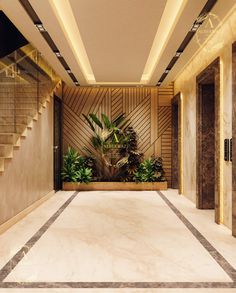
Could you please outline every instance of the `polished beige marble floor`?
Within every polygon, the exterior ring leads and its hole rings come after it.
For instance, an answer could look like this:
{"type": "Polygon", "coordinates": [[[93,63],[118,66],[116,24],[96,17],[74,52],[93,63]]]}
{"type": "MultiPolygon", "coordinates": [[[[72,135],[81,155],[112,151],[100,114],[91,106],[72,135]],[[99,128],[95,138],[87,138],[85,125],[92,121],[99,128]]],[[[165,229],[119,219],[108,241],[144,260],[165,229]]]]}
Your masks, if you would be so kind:
{"type": "MultiPolygon", "coordinates": [[[[104,192],[83,192],[79,193],[6,278],[3,282],[233,282],[226,273],[179,219],[156,192],[104,192]]],[[[194,205],[185,198],[178,196],[176,190],[169,190],[163,193],[181,212],[212,244],[232,266],[236,267],[236,240],[230,235],[230,231],[225,227],[214,224],[212,211],[200,211],[195,209],[194,205]]],[[[73,193],[71,192],[59,192],[55,196],[2,235],[0,237],[0,262],[1,268],[73,193]]],[[[75,289],[25,289],[10,289],[2,288],[0,292],[161,292],[190,292],[236,292],[236,288],[232,289],[176,289],[75,289]]]]}

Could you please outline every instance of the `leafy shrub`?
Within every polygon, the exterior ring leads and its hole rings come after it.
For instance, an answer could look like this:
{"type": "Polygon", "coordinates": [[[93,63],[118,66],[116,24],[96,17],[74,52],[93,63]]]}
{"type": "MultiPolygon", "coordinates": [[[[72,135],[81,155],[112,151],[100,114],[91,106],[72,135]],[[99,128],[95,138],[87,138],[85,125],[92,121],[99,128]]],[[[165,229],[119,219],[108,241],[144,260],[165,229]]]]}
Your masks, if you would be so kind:
{"type": "Polygon", "coordinates": [[[148,182],[165,181],[164,173],[162,165],[162,159],[159,157],[152,157],[152,158],[144,160],[139,166],[137,170],[138,171],[134,173],[134,180],[137,182],[148,182]]]}
{"type": "Polygon", "coordinates": [[[64,156],[64,164],[62,172],[62,177],[65,182],[80,182],[89,183],[92,179],[92,168],[88,167],[88,159],[85,158],[79,155],[77,151],[70,147],[69,146],[67,152],[64,156]]]}
{"type": "Polygon", "coordinates": [[[98,165],[98,169],[99,177],[106,181],[116,180],[120,171],[121,167],[127,163],[128,159],[127,157],[120,157],[119,151],[117,151],[123,144],[124,138],[124,130],[129,122],[129,120],[126,120],[124,113],[111,120],[103,113],[101,115],[101,119],[95,114],[91,113],[87,115],[83,114],[83,116],[87,122],[93,133],[91,138],[91,142],[96,152],[95,153],[97,161],[101,161],[98,165]]]}
{"type": "Polygon", "coordinates": [[[78,178],[78,170],[79,160],[80,156],[79,156],[78,152],[73,149],[69,147],[66,154],[63,157],[64,164],[62,172],[62,177],[65,182],[76,182],[78,178]]]}
{"type": "Polygon", "coordinates": [[[87,185],[90,181],[91,183],[92,177],[92,169],[90,168],[85,168],[83,167],[79,169],[78,172],[77,182],[86,183],[87,185]]]}
{"type": "Polygon", "coordinates": [[[143,155],[143,154],[137,151],[138,142],[137,139],[137,135],[132,126],[128,127],[124,130],[124,137],[123,146],[120,150],[120,154],[127,157],[128,159],[127,163],[123,166],[121,173],[121,179],[124,181],[133,181],[134,174],[137,170],[137,169],[141,162],[143,155]]]}

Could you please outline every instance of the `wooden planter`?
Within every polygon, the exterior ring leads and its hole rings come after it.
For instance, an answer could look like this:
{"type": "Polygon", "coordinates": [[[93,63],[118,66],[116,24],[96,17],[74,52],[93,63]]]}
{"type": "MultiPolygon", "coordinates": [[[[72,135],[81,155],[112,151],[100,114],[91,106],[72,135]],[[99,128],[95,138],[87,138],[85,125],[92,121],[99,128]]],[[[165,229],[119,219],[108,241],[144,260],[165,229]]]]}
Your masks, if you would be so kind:
{"type": "Polygon", "coordinates": [[[98,190],[109,191],[121,190],[136,191],[145,190],[149,191],[162,190],[166,190],[167,188],[167,183],[166,181],[164,182],[144,182],[140,183],[132,182],[92,182],[88,184],[76,182],[63,182],[63,190],[68,191],[74,190],[85,191],[94,191],[98,190]]]}

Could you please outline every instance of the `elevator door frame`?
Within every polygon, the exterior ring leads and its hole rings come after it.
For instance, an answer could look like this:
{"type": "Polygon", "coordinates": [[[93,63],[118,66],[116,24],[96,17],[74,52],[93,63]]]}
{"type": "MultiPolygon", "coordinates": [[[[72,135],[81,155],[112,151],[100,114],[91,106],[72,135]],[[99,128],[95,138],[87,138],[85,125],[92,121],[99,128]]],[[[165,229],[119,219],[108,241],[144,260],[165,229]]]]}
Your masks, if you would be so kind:
{"type": "Polygon", "coordinates": [[[171,159],[172,157],[171,164],[172,175],[171,178],[171,188],[178,189],[178,192],[180,195],[181,191],[181,139],[181,93],[178,93],[173,97],[171,101],[172,113],[172,149],[171,147],[172,152],[171,159]],[[177,125],[177,129],[176,126],[175,115],[173,114],[177,114],[177,125]],[[176,112],[176,107],[177,109],[177,113],[176,112]]]}
{"type": "Polygon", "coordinates": [[[215,91],[215,222],[219,224],[220,222],[220,205],[221,207],[220,198],[220,61],[218,57],[215,61],[214,61],[205,69],[197,76],[196,81],[196,125],[197,127],[196,132],[197,136],[196,145],[197,154],[196,159],[196,204],[197,208],[202,208],[202,192],[203,184],[202,186],[201,165],[202,152],[201,143],[201,135],[202,131],[201,127],[202,117],[202,105],[203,101],[201,92],[201,88],[208,76],[213,75],[214,79],[215,91]]]}

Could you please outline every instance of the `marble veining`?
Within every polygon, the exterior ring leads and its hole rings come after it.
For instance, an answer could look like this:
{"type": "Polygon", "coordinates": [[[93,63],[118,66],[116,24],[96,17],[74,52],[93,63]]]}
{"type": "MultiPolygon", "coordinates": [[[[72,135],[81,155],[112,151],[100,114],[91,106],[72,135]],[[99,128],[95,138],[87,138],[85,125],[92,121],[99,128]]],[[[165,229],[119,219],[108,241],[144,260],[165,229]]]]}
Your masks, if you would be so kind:
{"type": "Polygon", "coordinates": [[[52,224],[59,216],[64,210],[71,202],[78,193],[79,192],[74,192],[72,196],[58,209],[42,227],[32,236],[16,254],[12,257],[0,271],[0,281],[1,283],[16,266],[26,255],[35,244],[41,237],[49,228],[52,224]]]}
{"type": "MultiPolygon", "coordinates": [[[[156,292],[155,289],[161,292],[199,292],[207,288],[208,292],[212,292],[210,288],[214,288],[216,292],[234,292],[236,287],[235,276],[235,270],[231,262],[224,257],[225,251],[218,250],[213,246],[217,243],[208,241],[205,235],[198,230],[199,216],[202,212],[209,214],[209,211],[198,211],[193,207],[197,222],[189,216],[188,212],[192,209],[183,197],[177,195],[177,190],[162,192],[82,192],[78,194],[64,193],[70,195],[59,208],[31,238],[22,248],[28,247],[28,253],[19,258],[15,255],[11,260],[16,263],[10,268],[7,264],[1,271],[0,292],[24,292],[24,288],[29,292],[34,292],[34,288],[39,292],[78,292],[100,292],[140,292],[156,292]]],[[[231,236],[233,247],[236,243],[231,236]]],[[[205,218],[207,227],[209,220],[205,218]]],[[[223,236],[219,234],[217,239],[223,236]]]]}
{"type": "MultiPolygon", "coordinates": [[[[197,124],[196,117],[196,76],[218,57],[220,58],[221,73],[220,74],[221,82],[220,86],[221,104],[220,110],[224,116],[220,118],[222,127],[222,137],[226,138],[230,138],[232,133],[232,107],[235,116],[235,104],[232,100],[232,83],[233,85],[233,96],[235,93],[235,81],[232,81],[232,67],[235,68],[235,62],[232,63],[232,45],[236,39],[236,12],[235,8],[222,23],[215,33],[204,45],[180,73],[175,81],[175,94],[181,91],[183,99],[183,123],[184,127],[183,132],[184,135],[183,140],[183,181],[184,195],[196,203],[196,128],[197,124]]],[[[224,162],[223,157],[217,159],[222,165],[221,169],[223,180],[223,194],[224,198],[222,201],[223,207],[221,207],[223,211],[222,221],[227,227],[231,228],[232,224],[232,209],[235,218],[236,210],[234,203],[232,208],[232,164],[229,162],[224,162]]],[[[194,37],[191,42],[196,45],[198,45],[196,37],[194,37]]],[[[185,54],[191,54],[190,47],[186,49],[185,54]]],[[[236,230],[234,227],[232,232],[236,235],[236,230]]],[[[235,192],[233,192],[233,196],[235,199],[235,192]]]]}
{"type": "Polygon", "coordinates": [[[178,282],[182,283],[201,282],[232,282],[231,278],[225,272],[214,260],[200,243],[189,231],[168,206],[155,192],[81,192],[78,197],[74,198],[63,212],[38,241],[34,245],[27,254],[3,281],[10,282],[116,282],[127,283],[132,282],[155,282],[159,283],[178,282]]]}

